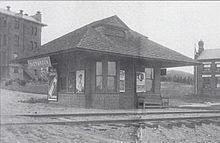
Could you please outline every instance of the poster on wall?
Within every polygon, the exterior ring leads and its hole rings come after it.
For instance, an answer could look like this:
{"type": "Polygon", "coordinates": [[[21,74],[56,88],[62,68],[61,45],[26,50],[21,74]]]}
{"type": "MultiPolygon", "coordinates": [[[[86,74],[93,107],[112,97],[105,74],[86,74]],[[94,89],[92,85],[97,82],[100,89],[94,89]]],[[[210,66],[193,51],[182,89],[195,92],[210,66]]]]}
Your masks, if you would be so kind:
{"type": "Polygon", "coordinates": [[[146,91],[145,88],[146,90],[145,85],[145,72],[137,72],[136,79],[136,91],[139,92],[145,92],[146,91]]]}
{"type": "Polygon", "coordinates": [[[84,91],[85,77],[85,70],[80,70],[76,71],[76,92],[79,93],[83,93],[84,91]]]}
{"type": "Polygon", "coordinates": [[[49,80],[48,95],[48,100],[52,101],[56,101],[58,100],[57,96],[58,92],[57,94],[57,89],[58,77],[57,72],[55,68],[50,67],[49,70],[49,80]]]}
{"type": "Polygon", "coordinates": [[[125,92],[125,71],[124,70],[120,70],[120,92],[125,92]]]}

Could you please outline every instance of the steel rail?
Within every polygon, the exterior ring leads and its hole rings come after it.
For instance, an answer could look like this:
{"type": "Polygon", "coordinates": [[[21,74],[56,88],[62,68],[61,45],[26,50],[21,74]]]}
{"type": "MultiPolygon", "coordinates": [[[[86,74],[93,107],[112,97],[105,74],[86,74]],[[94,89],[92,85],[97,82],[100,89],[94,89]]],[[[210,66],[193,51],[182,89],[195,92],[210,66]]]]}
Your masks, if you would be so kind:
{"type": "Polygon", "coordinates": [[[214,116],[203,116],[185,117],[177,117],[159,118],[146,118],[148,119],[140,118],[131,119],[129,118],[123,119],[108,119],[92,120],[88,120],[70,121],[60,121],[42,122],[29,122],[11,123],[2,123],[0,124],[1,126],[14,125],[43,125],[47,124],[64,125],[75,125],[84,124],[105,123],[128,123],[130,122],[135,123],[155,121],[172,121],[179,120],[177,121],[184,120],[196,120],[213,119],[219,119],[220,122],[220,115],[216,116],[216,115],[214,116]]]}
{"type": "MultiPolygon", "coordinates": [[[[140,112],[141,111],[133,112],[119,112],[105,113],[99,112],[101,113],[82,113],[66,114],[24,114],[8,115],[5,116],[16,116],[33,117],[55,117],[72,116],[76,116],[74,117],[79,116],[79,117],[82,116],[112,116],[129,115],[155,115],[155,114],[159,115],[162,114],[160,115],[167,114],[192,114],[209,113],[220,113],[220,110],[215,110],[213,111],[207,110],[205,111],[178,111],[180,112],[176,111],[172,112],[173,111],[167,112],[142,112],[144,111],[140,112]]],[[[4,116],[3,114],[2,116],[4,116]]]]}

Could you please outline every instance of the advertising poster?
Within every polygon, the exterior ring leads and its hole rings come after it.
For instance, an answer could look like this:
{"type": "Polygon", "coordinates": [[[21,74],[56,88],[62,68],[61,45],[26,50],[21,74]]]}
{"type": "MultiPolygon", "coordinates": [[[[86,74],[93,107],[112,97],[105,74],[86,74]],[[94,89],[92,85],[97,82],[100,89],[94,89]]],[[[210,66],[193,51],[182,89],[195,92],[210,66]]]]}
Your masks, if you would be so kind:
{"type": "Polygon", "coordinates": [[[57,96],[58,92],[57,94],[57,89],[58,77],[57,72],[55,68],[50,68],[49,71],[49,80],[48,95],[48,100],[52,101],[56,101],[58,100],[57,96]]]}
{"type": "Polygon", "coordinates": [[[85,76],[85,70],[80,70],[76,71],[76,92],[79,93],[83,93],[84,91],[85,76]]]}
{"type": "Polygon", "coordinates": [[[145,92],[146,91],[145,88],[146,90],[145,85],[145,72],[137,72],[136,83],[137,87],[136,85],[136,91],[139,92],[145,92]]]}

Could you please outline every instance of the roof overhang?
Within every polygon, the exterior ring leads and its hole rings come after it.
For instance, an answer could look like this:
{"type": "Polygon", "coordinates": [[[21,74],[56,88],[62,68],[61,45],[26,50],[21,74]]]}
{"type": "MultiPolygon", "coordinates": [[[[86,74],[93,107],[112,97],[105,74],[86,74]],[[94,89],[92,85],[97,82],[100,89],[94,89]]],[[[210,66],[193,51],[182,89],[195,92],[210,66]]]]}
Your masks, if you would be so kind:
{"type": "Polygon", "coordinates": [[[139,56],[129,55],[117,53],[112,52],[108,52],[95,50],[80,48],[72,48],[70,49],[69,49],[58,51],[47,53],[37,55],[32,54],[32,55],[26,57],[22,57],[17,59],[11,60],[12,63],[24,63],[28,60],[45,57],[50,56],[54,56],[67,53],[78,51],[91,52],[93,53],[106,54],[121,57],[132,58],[142,60],[147,62],[151,62],[158,63],[156,64],[163,68],[177,67],[188,66],[193,66],[202,64],[203,63],[194,60],[194,62],[190,62],[182,61],[171,60],[156,58],[151,58],[139,56]]]}

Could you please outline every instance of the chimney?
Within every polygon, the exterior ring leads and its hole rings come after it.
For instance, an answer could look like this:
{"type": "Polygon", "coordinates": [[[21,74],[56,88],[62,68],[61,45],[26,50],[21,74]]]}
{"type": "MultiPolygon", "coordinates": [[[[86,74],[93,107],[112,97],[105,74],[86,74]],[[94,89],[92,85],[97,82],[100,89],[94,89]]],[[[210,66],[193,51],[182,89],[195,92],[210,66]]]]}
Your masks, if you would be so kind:
{"type": "Polygon", "coordinates": [[[35,15],[31,16],[34,18],[38,21],[41,22],[41,12],[39,11],[37,11],[35,15]]]}
{"type": "Polygon", "coordinates": [[[5,7],[7,8],[7,11],[10,11],[10,6],[5,7]]]}
{"type": "Polygon", "coordinates": [[[204,52],[204,43],[201,39],[198,43],[199,48],[198,53],[200,54],[203,50],[204,52]]]}
{"type": "Polygon", "coordinates": [[[20,10],[20,14],[23,15],[23,10],[20,10]]]}

